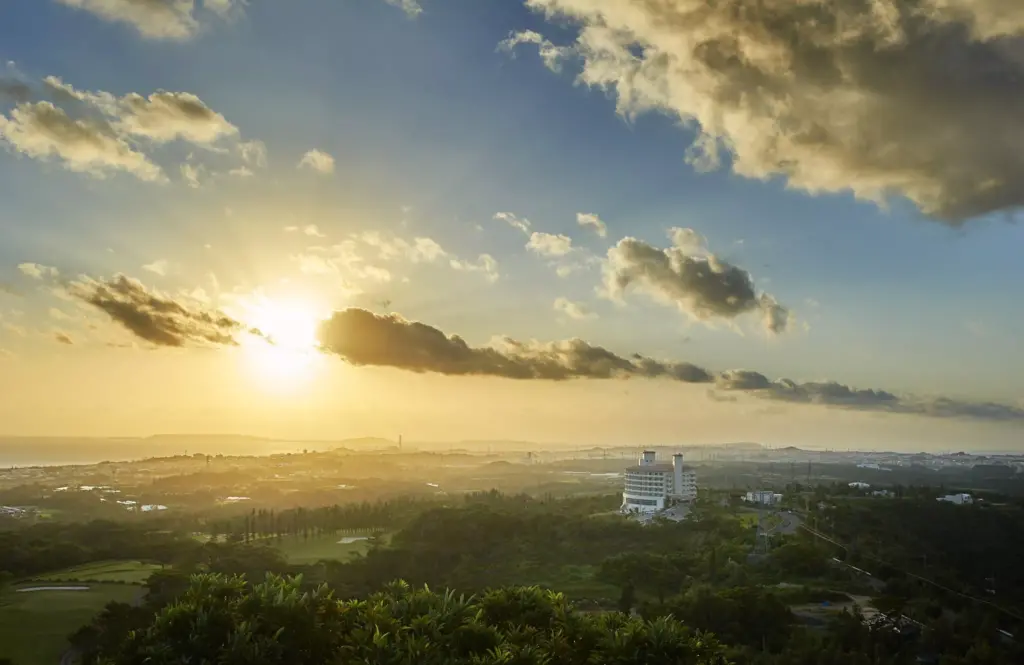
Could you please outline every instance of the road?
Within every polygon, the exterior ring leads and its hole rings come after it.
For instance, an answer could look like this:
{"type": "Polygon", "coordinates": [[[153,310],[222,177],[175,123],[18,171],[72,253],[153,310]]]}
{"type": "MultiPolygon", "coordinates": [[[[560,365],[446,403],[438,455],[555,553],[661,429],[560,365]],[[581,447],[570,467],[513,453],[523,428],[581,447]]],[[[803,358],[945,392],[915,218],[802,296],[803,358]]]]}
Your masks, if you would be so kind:
{"type": "Polygon", "coordinates": [[[781,512],[779,515],[783,521],[773,529],[770,533],[780,533],[790,535],[796,532],[802,526],[803,522],[802,518],[794,513],[786,512],[781,512]]]}

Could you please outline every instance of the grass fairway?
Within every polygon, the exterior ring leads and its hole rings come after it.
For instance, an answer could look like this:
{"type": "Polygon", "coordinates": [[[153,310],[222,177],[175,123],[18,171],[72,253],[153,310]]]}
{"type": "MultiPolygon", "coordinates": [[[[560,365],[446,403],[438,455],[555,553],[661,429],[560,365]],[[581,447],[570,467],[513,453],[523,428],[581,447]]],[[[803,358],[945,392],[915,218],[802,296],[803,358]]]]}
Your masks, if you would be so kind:
{"type": "Polygon", "coordinates": [[[61,656],[68,647],[66,638],[80,627],[86,624],[110,601],[133,602],[143,593],[143,589],[137,585],[117,584],[91,584],[88,591],[38,591],[18,593],[16,589],[42,586],[36,582],[10,588],[0,596],[0,658],[8,658],[18,665],[59,665],[61,656]]]}
{"type": "Polygon", "coordinates": [[[118,582],[132,584],[143,584],[151,573],[161,569],[161,565],[144,563],[136,561],[107,561],[87,564],[48,573],[32,578],[42,582],[118,582]]]}
{"type": "Polygon", "coordinates": [[[353,542],[339,542],[356,538],[369,537],[373,534],[349,534],[340,536],[322,536],[305,540],[300,537],[285,536],[276,546],[285,556],[289,563],[299,565],[312,564],[322,560],[346,560],[355,555],[362,554],[369,550],[374,542],[385,544],[387,538],[386,534],[376,534],[375,540],[357,540],[353,542]]]}

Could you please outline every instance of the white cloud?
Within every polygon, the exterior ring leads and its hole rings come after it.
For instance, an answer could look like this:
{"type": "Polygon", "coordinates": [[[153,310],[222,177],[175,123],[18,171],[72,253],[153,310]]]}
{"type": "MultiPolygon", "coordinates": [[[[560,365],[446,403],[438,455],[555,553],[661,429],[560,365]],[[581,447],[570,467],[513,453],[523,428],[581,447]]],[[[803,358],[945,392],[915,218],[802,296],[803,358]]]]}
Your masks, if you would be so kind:
{"type": "Polygon", "coordinates": [[[555,45],[540,34],[531,30],[526,30],[511,34],[508,38],[499,43],[499,50],[509,52],[514,58],[515,52],[515,47],[522,44],[534,44],[538,46],[539,54],[546,67],[556,73],[561,72],[565,61],[573,56],[575,50],[571,47],[560,47],[555,45]]]}
{"type": "Polygon", "coordinates": [[[161,169],[142,153],[137,151],[105,122],[72,119],[61,109],[48,102],[20,103],[7,117],[0,115],[0,137],[15,150],[32,158],[44,160],[54,157],[60,159],[68,170],[85,173],[102,178],[110,171],[126,171],[145,181],[160,182],[167,180],[161,169]]]}
{"type": "Polygon", "coordinates": [[[584,320],[596,318],[598,316],[583,304],[575,302],[563,297],[559,297],[554,301],[553,308],[557,311],[575,320],[584,320]]]}
{"type": "Polygon", "coordinates": [[[169,268],[169,262],[165,259],[159,259],[149,264],[143,265],[142,268],[147,271],[162,276],[166,276],[169,268]]]}
{"type": "Polygon", "coordinates": [[[497,281],[500,276],[498,270],[498,262],[489,254],[481,254],[475,262],[459,259],[451,259],[449,263],[451,268],[458,271],[482,273],[487,281],[492,283],[497,281]]]}
{"type": "Polygon", "coordinates": [[[335,167],[335,158],[328,153],[315,149],[309,151],[304,154],[298,165],[299,168],[308,168],[325,175],[334,173],[335,167]]]}
{"type": "Polygon", "coordinates": [[[249,165],[259,168],[263,168],[267,166],[268,162],[268,153],[266,145],[262,141],[256,140],[244,142],[238,143],[238,150],[244,162],[249,165]]]}
{"type": "Polygon", "coordinates": [[[577,213],[577,222],[581,227],[593,229],[596,234],[603,238],[607,236],[607,228],[605,223],[601,220],[597,214],[591,213],[577,213]]]}
{"type": "Polygon", "coordinates": [[[188,92],[157,91],[147,97],[134,92],[120,97],[104,91],[95,92],[79,90],[55,76],[48,76],[42,81],[55,99],[81,102],[106,117],[120,135],[147,139],[156,143],[164,143],[179,139],[198,145],[209,145],[225,137],[237,137],[239,130],[221,114],[211,109],[197,96],[188,92]]]}
{"type": "MultiPolygon", "coordinates": [[[[222,152],[228,151],[217,144],[225,140],[237,141],[239,129],[192,93],[159,91],[148,96],[132,93],[119,97],[107,92],[78,90],[55,76],[48,76],[37,86],[24,85],[24,100],[5,116],[0,113],[0,139],[16,151],[36,159],[58,158],[67,169],[102,177],[113,171],[126,171],[145,181],[165,183],[168,179],[147,153],[152,147],[179,140],[222,152]]],[[[243,159],[260,160],[261,143],[253,140],[239,149],[243,159]]],[[[182,168],[183,178],[196,187],[198,173],[182,168]]]]}
{"type": "MultiPolygon", "coordinates": [[[[576,81],[611,95],[621,116],[629,119],[648,112],[663,113],[700,132],[687,158],[701,170],[724,164],[740,175],[758,179],[780,176],[789,186],[809,193],[850,192],[863,200],[882,201],[895,194],[911,200],[923,213],[952,222],[1024,205],[1024,163],[1018,110],[1024,103],[1024,88],[1018,84],[1024,65],[1020,43],[1024,33],[1024,3],[1008,0],[733,0],[711,3],[703,0],[526,0],[526,4],[559,25],[578,29],[570,47],[581,66],[576,81]]],[[[509,47],[526,42],[538,45],[547,64],[545,39],[528,32],[512,36],[509,47]]]]}
{"type": "Polygon", "coordinates": [[[57,321],[67,321],[73,318],[61,310],[57,308],[49,308],[48,313],[51,318],[57,321]]]}
{"type": "Polygon", "coordinates": [[[541,232],[533,232],[526,246],[530,250],[535,252],[543,256],[556,257],[564,256],[572,251],[572,240],[567,236],[561,234],[557,235],[541,232]]]}
{"type": "Polygon", "coordinates": [[[325,234],[321,232],[317,225],[313,224],[309,224],[302,228],[302,232],[306,235],[312,237],[325,238],[325,234]]]}
{"type": "MultiPolygon", "coordinates": [[[[88,12],[107,21],[127,23],[133,27],[142,35],[148,38],[182,40],[191,37],[199,27],[193,15],[195,0],[56,0],[61,4],[88,12]]],[[[213,0],[214,4],[219,4],[217,0],[213,0]]]]}
{"type": "Polygon", "coordinates": [[[386,3],[399,8],[403,11],[411,18],[415,18],[422,14],[422,8],[418,1],[419,0],[385,0],[386,3]]]}
{"type": "Polygon", "coordinates": [[[494,215],[494,220],[502,221],[519,230],[528,235],[530,234],[531,227],[531,223],[528,219],[518,217],[514,214],[509,212],[499,212],[494,215]]]}
{"type": "Polygon", "coordinates": [[[180,171],[182,178],[189,187],[194,188],[199,188],[201,185],[200,178],[200,174],[203,169],[203,166],[198,166],[188,163],[183,163],[180,167],[180,171]]]}
{"type": "Polygon", "coordinates": [[[329,247],[310,247],[303,253],[292,257],[299,265],[299,270],[305,274],[319,276],[340,275],[345,277],[383,283],[392,281],[392,272],[379,266],[368,264],[358,251],[357,243],[353,240],[347,240],[329,247]]]}
{"type": "Polygon", "coordinates": [[[253,171],[246,166],[242,166],[234,169],[231,169],[228,174],[235,177],[240,177],[244,178],[251,177],[255,175],[253,171]]]}
{"type": "Polygon", "coordinates": [[[27,262],[18,265],[18,270],[24,275],[36,279],[55,278],[59,276],[59,272],[57,268],[47,266],[36,263],[27,262]]]}
{"type": "Polygon", "coordinates": [[[358,237],[362,242],[377,249],[379,258],[386,260],[404,259],[414,263],[433,262],[448,255],[445,251],[437,242],[430,238],[422,237],[414,238],[413,242],[394,236],[386,235],[373,231],[361,233],[358,237]]]}
{"type": "Polygon", "coordinates": [[[134,93],[129,94],[119,100],[118,126],[127,133],[162,143],[178,139],[201,145],[211,144],[224,137],[238,135],[238,129],[221,114],[214,111],[204,104],[196,95],[185,92],[166,92],[160,91],[147,97],[134,93]]]}

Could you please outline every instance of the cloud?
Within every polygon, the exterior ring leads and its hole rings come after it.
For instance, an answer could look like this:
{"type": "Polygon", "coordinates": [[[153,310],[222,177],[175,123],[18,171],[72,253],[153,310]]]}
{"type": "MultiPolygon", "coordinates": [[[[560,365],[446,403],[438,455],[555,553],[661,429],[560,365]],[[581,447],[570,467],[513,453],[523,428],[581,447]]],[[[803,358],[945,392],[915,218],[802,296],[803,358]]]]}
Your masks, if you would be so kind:
{"type": "Polygon", "coordinates": [[[417,0],[384,0],[388,4],[399,8],[406,13],[405,14],[411,18],[417,18],[423,11],[421,6],[417,0]]]}
{"type": "Polygon", "coordinates": [[[195,95],[187,92],[169,92],[161,91],[145,97],[132,92],[119,100],[118,126],[123,131],[134,136],[143,137],[159,143],[163,143],[178,139],[201,145],[211,144],[224,137],[238,135],[238,128],[226,120],[223,115],[212,110],[195,95]]]}
{"type": "Polygon", "coordinates": [[[555,257],[564,256],[572,251],[572,240],[567,236],[559,234],[558,235],[541,232],[533,232],[526,246],[530,250],[542,256],[555,257]]]}
{"type": "Polygon", "coordinates": [[[256,140],[251,141],[240,142],[237,147],[244,162],[249,165],[260,168],[266,167],[268,163],[268,153],[266,145],[262,141],[256,140]]]}
{"type": "Polygon", "coordinates": [[[639,357],[627,359],[578,339],[548,344],[524,343],[507,338],[498,339],[491,347],[470,347],[461,337],[445,335],[442,331],[425,324],[408,321],[397,315],[378,315],[362,309],[347,309],[336,313],[320,327],[319,338],[323,349],[354,365],[382,366],[417,372],[429,372],[455,376],[462,375],[490,376],[517,379],[564,380],[574,378],[606,378],[632,376],[672,376],[683,380],[696,379],[704,383],[712,378],[694,371],[693,367],[666,364],[639,357]]]}
{"type": "Polygon", "coordinates": [[[248,0],[56,0],[58,3],[87,12],[105,21],[129,25],[143,37],[162,40],[183,41],[195,36],[203,26],[197,17],[201,15],[200,9],[223,19],[231,18],[243,10],[248,0]]]}
{"type": "Polygon", "coordinates": [[[105,91],[94,92],[79,90],[54,76],[48,76],[42,81],[56,99],[77,101],[106,116],[119,133],[162,143],[180,139],[198,145],[210,145],[225,137],[237,137],[239,130],[222,115],[208,107],[198,96],[188,92],[170,92],[161,90],[146,96],[133,92],[119,98],[105,91]]]}
{"type": "Polygon", "coordinates": [[[55,341],[61,344],[66,345],[74,345],[74,341],[67,333],[61,332],[55,332],[54,337],[55,341]]]}
{"type": "Polygon", "coordinates": [[[49,317],[57,321],[67,321],[73,318],[61,310],[57,308],[51,307],[48,311],[49,317]]]}
{"type": "Polygon", "coordinates": [[[317,225],[311,224],[303,227],[302,232],[306,235],[312,237],[322,238],[327,237],[320,230],[317,225]]]}
{"type": "Polygon", "coordinates": [[[305,274],[321,276],[334,275],[342,275],[352,278],[384,283],[392,280],[392,273],[384,268],[366,263],[365,259],[360,254],[355,240],[349,239],[329,247],[310,247],[304,253],[291,257],[299,263],[299,270],[305,274]]]}
{"type": "Polygon", "coordinates": [[[165,259],[159,259],[149,264],[143,265],[142,269],[160,276],[166,276],[169,268],[169,262],[165,259]]]}
{"type": "Polygon", "coordinates": [[[530,236],[531,227],[531,223],[528,219],[518,217],[514,214],[509,212],[499,212],[494,215],[494,219],[498,221],[502,221],[517,229],[530,236]]]}
{"type": "Polygon", "coordinates": [[[548,343],[519,341],[501,337],[484,347],[472,347],[458,335],[448,335],[433,326],[407,320],[396,314],[380,315],[361,309],[346,309],[335,313],[320,326],[319,339],[323,350],[336,355],[353,365],[388,367],[420,373],[428,372],[452,376],[475,375],[527,380],[609,379],[618,378],[659,378],[714,387],[718,401],[733,401],[733,395],[742,394],[770,401],[821,406],[859,411],[1005,422],[1024,422],[1024,408],[1005,404],[960,400],[943,397],[928,399],[898,395],[878,389],[856,389],[834,381],[798,382],[787,379],[772,380],[760,373],[747,370],[729,370],[718,374],[687,362],[664,362],[637,354],[626,357],[579,339],[548,343]]]}
{"type": "Polygon", "coordinates": [[[499,43],[498,50],[503,51],[515,56],[515,48],[522,44],[533,44],[537,46],[542,61],[547,68],[556,73],[560,73],[566,60],[570,59],[576,53],[572,47],[561,47],[554,44],[535,31],[526,30],[513,33],[506,39],[499,43]]]}
{"type": "MultiPolygon", "coordinates": [[[[145,37],[159,39],[183,40],[192,36],[198,28],[198,24],[193,15],[195,0],[56,0],[61,4],[88,12],[104,20],[129,24],[145,37]]],[[[223,0],[213,0],[215,5],[223,4],[223,0]]]]}
{"type": "MultiPolygon", "coordinates": [[[[1024,36],[1024,4],[999,0],[852,0],[826,2],[731,0],[711,3],[701,0],[526,0],[526,4],[560,26],[573,25],[579,30],[569,47],[580,64],[577,82],[607,92],[626,119],[648,112],[664,113],[699,131],[688,157],[698,168],[714,168],[725,162],[736,174],[759,179],[781,177],[790,187],[811,193],[850,191],[862,199],[882,202],[895,194],[909,199],[926,215],[956,223],[973,216],[1019,207],[1024,201],[1024,152],[1020,148],[1020,113],[1024,92],[1019,82],[1024,66],[1019,37],[1024,36]]],[[[545,63],[545,39],[519,33],[510,42],[539,44],[545,63]]]]}
{"type": "Polygon", "coordinates": [[[200,175],[203,169],[201,165],[197,167],[197,166],[187,163],[180,164],[180,171],[182,178],[187,185],[192,188],[198,188],[201,186],[200,175]]]}
{"type": "Polygon", "coordinates": [[[298,164],[298,168],[308,168],[325,175],[334,173],[335,167],[335,158],[328,153],[314,149],[305,153],[298,164]]]}
{"type": "Polygon", "coordinates": [[[235,335],[244,331],[245,327],[238,321],[217,310],[179,300],[149,289],[138,280],[120,274],[109,280],[84,277],[68,286],[68,292],[74,297],[104,312],[113,320],[141,339],[158,346],[177,347],[192,345],[236,345],[235,335]]]}
{"type": "Polygon", "coordinates": [[[109,171],[126,171],[145,181],[158,182],[166,180],[160,168],[118,135],[108,123],[101,121],[72,119],[61,109],[46,101],[20,104],[6,116],[0,115],[0,137],[13,149],[32,158],[43,160],[53,157],[59,158],[67,169],[103,178],[109,171]]]}
{"type": "Polygon", "coordinates": [[[598,215],[591,213],[577,213],[577,222],[581,227],[588,228],[592,228],[599,237],[604,238],[607,236],[607,228],[605,223],[600,219],[598,215]]]}
{"type": "Polygon", "coordinates": [[[608,251],[604,267],[604,290],[611,299],[620,300],[631,287],[640,290],[658,302],[673,306],[697,320],[708,321],[717,319],[732,320],[743,314],[757,311],[761,312],[765,329],[775,334],[786,331],[791,318],[789,311],[768,294],[758,294],[749,273],[706,252],[702,238],[691,229],[671,229],[669,233],[674,245],[664,250],[633,238],[624,238],[608,251]]]}
{"type": "Polygon", "coordinates": [[[554,301],[553,308],[557,311],[575,320],[584,320],[596,318],[598,316],[583,304],[575,302],[563,297],[559,297],[554,301]]]}
{"type": "Polygon", "coordinates": [[[483,274],[486,280],[492,283],[497,281],[500,277],[498,270],[498,263],[494,257],[487,253],[479,255],[478,259],[474,262],[454,258],[450,260],[449,264],[451,268],[457,271],[479,273],[483,274]]]}
{"type": "Polygon", "coordinates": [[[405,259],[413,263],[433,262],[448,255],[437,242],[430,238],[422,237],[414,238],[412,243],[398,237],[385,235],[375,231],[361,233],[357,238],[378,251],[378,258],[385,260],[405,259]]]}
{"type": "Polygon", "coordinates": [[[59,269],[31,262],[27,263],[22,263],[17,266],[19,271],[24,275],[36,279],[55,278],[59,276],[59,269]]]}
{"type": "MultiPolygon", "coordinates": [[[[182,140],[203,147],[226,151],[218,145],[225,140],[238,141],[239,129],[192,93],[159,91],[148,96],[132,93],[119,97],[107,92],[78,90],[55,76],[48,76],[37,86],[27,86],[26,101],[18,103],[8,116],[0,115],[0,138],[13,149],[36,159],[59,158],[67,169],[102,176],[112,171],[126,171],[145,181],[166,182],[167,178],[146,153],[147,149],[173,141],[182,140]]],[[[260,141],[240,144],[239,153],[243,159],[259,161],[260,141]]],[[[184,178],[191,186],[198,186],[199,167],[186,165],[180,168],[184,178]]]]}

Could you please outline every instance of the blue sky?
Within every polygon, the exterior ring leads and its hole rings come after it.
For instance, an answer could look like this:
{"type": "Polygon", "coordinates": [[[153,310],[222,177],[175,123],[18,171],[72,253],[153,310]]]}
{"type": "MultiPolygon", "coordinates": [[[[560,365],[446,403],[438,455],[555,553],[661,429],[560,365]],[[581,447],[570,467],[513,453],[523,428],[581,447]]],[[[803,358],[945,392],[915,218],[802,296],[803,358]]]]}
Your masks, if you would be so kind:
{"type": "MultiPolygon", "coordinates": [[[[1019,256],[1024,230],[1005,220],[1010,207],[953,225],[928,219],[915,203],[896,196],[885,207],[845,192],[812,194],[778,176],[762,180],[734,174],[729,159],[716,171],[699,173],[684,157],[698,133],[671,112],[648,112],[629,119],[616,113],[616,93],[576,82],[578,62],[554,72],[542,65],[534,45],[501,52],[497,46],[512,33],[532,29],[557,44],[572,44],[580,24],[553,19],[518,2],[422,0],[423,13],[413,17],[380,0],[254,0],[225,20],[201,11],[199,32],[187,40],[148,39],[135,28],[53,0],[9,0],[0,12],[0,57],[19,80],[36,83],[52,74],[79,90],[148,95],[159,90],[190,92],[236,127],[239,141],[263,141],[269,159],[251,178],[208,175],[240,165],[236,156],[179,141],[144,148],[170,179],[166,184],[147,183],[121,171],[100,177],[64,169],[59,158],[35,159],[8,145],[0,154],[0,280],[20,295],[0,296],[0,319],[33,334],[0,333],[0,346],[23,365],[49,354],[108,353],[101,336],[60,320],[76,344],[57,349],[50,338],[46,311],[59,303],[17,267],[27,261],[54,267],[66,278],[124,273],[168,294],[201,287],[246,293],[256,290],[308,294],[324,310],[390,301],[388,308],[483,346],[494,335],[546,341],[578,337],[613,350],[697,363],[714,371],[741,368],[798,380],[833,380],[863,388],[1016,404],[1024,395],[1024,378],[1013,371],[1024,314],[1016,305],[1024,268],[1019,256]],[[787,333],[772,336],[761,330],[756,314],[700,321],[645,295],[631,292],[620,305],[599,295],[605,254],[626,236],[666,249],[671,227],[692,228],[705,238],[708,251],[749,273],[758,291],[768,291],[793,313],[787,333]],[[347,286],[296,271],[295,256],[365,231],[432,239],[459,261],[492,255],[500,278],[418,263],[382,285],[341,274],[347,286]],[[501,211],[530,220],[533,231],[570,236],[575,250],[568,258],[542,257],[525,249],[526,235],[493,216],[501,211]],[[333,155],[336,168],[328,175],[295,168],[305,152],[314,149],[333,155]],[[555,298],[568,298],[597,316],[578,321],[553,310],[555,298]],[[578,212],[595,213],[608,225],[605,239],[576,224],[578,212]],[[188,187],[177,169],[185,162],[206,168],[200,187],[188,187]],[[587,265],[567,277],[556,276],[555,265],[573,260],[587,265]],[[141,267],[159,259],[171,266],[161,276],[141,267]],[[323,238],[282,230],[314,224],[323,238]]],[[[153,353],[113,360],[145,368],[153,353]]]]}

